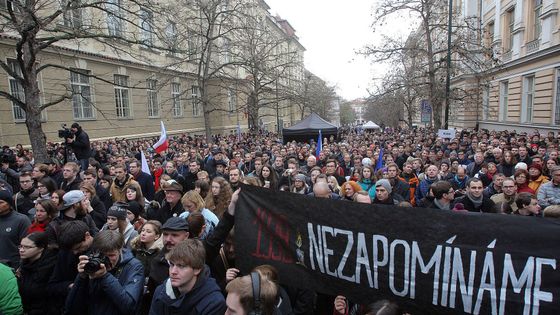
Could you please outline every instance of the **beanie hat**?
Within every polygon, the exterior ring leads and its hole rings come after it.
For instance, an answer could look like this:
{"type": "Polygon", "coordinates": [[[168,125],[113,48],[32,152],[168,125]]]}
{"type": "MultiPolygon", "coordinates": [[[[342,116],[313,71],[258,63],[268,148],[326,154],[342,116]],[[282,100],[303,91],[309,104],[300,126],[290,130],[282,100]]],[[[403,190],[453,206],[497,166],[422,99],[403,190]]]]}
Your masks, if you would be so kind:
{"type": "Polygon", "coordinates": [[[306,180],[306,176],[303,174],[298,174],[295,176],[295,180],[297,180],[305,182],[306,180]]]}
{"type": "Polygon", "coordinates": [[[5,190],[0,190],[0,200],[2,200],[8,203],[12,209],[14,207],[12,194],[9,191],[5,190]]]}
{"type": "Polygon", "coordinates": [[[136,220],[138,217],[142,212],[142,208],[140,204],[138,202],[134,201],[130,201],[128,204],[128,210],[132,213],[134,214],[136,220]]]}
{"type": "Polygon", "coordinates": [[[363,158],[361,162],[363,166],[372,166],[372,160],[370,158],[366,157],[364,158],[363,158]]]}
{"type": "Polygon", "coordinates": [[[536,163],[532,163],[529,168],[529,169],[532,168],[538,169],[542,174],[542,167],[541,165],[536,163]]]}
{"type": "Polygon", "coordinates": [[[375,186],[376,188],[380,186],[384,187],[388,192],[390,195],[392,192],[392,187],[388,179],[381,179],[377,181],[375,186]]]}
{"type": "Polygon", "coordinates": [[[127,209],[128,205],[126,203],[116,202],[109,209],[106,216],[110,216],[115,217],[119,220],[125,220],[127,217],[127,209]]]}

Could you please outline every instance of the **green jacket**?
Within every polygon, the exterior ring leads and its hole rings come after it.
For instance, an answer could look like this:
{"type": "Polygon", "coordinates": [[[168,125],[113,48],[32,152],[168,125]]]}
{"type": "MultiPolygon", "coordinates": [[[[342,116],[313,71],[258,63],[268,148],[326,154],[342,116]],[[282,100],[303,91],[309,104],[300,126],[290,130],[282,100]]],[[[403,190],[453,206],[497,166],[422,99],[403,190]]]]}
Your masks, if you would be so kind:
{"type": "Polygon", "coordinates": [[[0,264],[0,283],[3,283],[0,287],[0,314],[7,315],[18,315],[23,314],[23,309],[21,299],[18,291],[18,287],[16,278],[11,269],[4,264],[0,264]]]}

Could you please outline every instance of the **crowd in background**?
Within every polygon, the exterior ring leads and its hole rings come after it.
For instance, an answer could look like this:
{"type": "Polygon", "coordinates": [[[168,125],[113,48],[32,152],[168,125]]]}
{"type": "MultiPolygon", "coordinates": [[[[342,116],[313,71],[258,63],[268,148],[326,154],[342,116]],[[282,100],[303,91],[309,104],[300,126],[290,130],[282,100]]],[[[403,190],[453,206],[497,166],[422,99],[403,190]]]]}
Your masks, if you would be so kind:
{"type": "Polygon", "coordinates": [[[119,314],[245,314],[256,308],[251,287],[258,280],[264,302],[259,306],[264,314],[376,314],[382,307],[389,314],[403,314],[397,305],[388,301],[380,301],[369,306],[350,303],[342,294],[336,297],[279,284],[284,282],[273,266],[255,266],[254,273],[241,277],[235,263],[234,226],[235,204],[241,183],[309,196],[350,202],[437,209],[444,211],[467,211],[538,217],[560,217],[560,171],[558,151],[560,133],[518,133],[514,131],[463,130],[451,139],[442,139],[431,129],[390,129],[370,133],[344,129],[335,137],[322,139],[322,148],[317,148],[317,141],[283,143],[277,134],[264,132],[218,135],[211,138],[186,134],[171,136],[167,151],[157,155],[151,148],[157,139],[116,139],[90,142],[79,125],[75,124],[73,143],[47,143],[50,159],[36,162],[31,151],[20,146],[3,146],[0,179],[0,279],[14,289],[0,296],[0,314],[58,314],[62,313],[119,314]],[[148,162],[142,165],[143,154],[148,162]]]}

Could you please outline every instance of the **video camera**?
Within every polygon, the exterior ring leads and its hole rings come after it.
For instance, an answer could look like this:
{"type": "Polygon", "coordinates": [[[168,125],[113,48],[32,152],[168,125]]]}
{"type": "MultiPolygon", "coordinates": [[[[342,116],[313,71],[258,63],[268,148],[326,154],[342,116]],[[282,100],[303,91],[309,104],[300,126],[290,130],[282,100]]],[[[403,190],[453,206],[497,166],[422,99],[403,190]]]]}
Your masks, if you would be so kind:
{"type": "Polygon", "coordinates": [[[111,263],[108,257],[100,253],[96,253],[88,255],[88,260],[89,260],[84,266],[84,272],[87,274],[93,274],[99,270],[100,270],[101,266],[101,264],[105,264],[106,269],[110,269],[111,267],[111,263]]]}
{"type": "Polygon", "coordinates": [[[61,128],[63,129],[58,130],[58,137],[64,139],[71,138],[74,136],[72,132],[67,126],[66,124],[61,124],[61,128]]]}

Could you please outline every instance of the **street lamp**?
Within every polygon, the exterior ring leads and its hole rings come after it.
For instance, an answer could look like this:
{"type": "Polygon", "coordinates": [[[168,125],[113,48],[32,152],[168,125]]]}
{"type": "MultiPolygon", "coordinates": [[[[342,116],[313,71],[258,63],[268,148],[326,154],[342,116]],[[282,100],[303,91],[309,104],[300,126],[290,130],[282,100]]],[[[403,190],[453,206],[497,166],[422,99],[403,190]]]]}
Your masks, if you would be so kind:
{"type": "Polygon", "coordinates": [[[449,101],[450,95],[450,87],[451,65],[451,44],[452,22],[452,14],[453,0],[449,0],[448,21],[447,47],[447,64],[446,68],[447,72],[446,80],[445,103],[445,129],[449,129],[449,115],[450,99],[449,101]]]}

